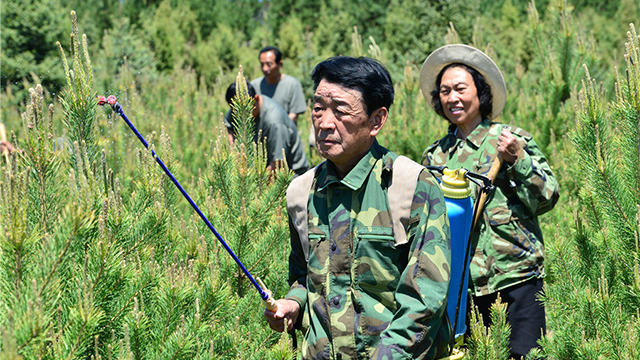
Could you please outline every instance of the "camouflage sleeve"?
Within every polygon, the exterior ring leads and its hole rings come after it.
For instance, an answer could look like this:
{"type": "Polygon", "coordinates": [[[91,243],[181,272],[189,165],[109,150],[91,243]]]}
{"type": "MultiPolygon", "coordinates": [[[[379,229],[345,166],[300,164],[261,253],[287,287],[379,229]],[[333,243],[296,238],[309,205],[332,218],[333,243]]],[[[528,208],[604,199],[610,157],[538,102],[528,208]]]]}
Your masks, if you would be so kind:
{"type": "Polygon", "coordinates": [[[526,205],[533,214],[538,215],[544,214],[554,207],[559,197],[559,185],[554,176],[553,173],[540,149],[534,140],[529,137],[518,137],[524,140],[525,145],[521,152],[517,161],[512,165],[507,168],[507,173],[517,191],[518,198],[526,205]]]}
{"type": "Polygon", "coordinates": [[[299,303],[302,309],[304,309],[306,304],[307,296],[306,282],[307,278],[307,266],[301,243],[296,229],[290,217],[289,218],[289,225],[291,236],[291,251],[289,257],[289,271],[288,282],[290,286],[286,299],[293,300],[299,303]]]}
{"type": "Polygon", "coordinates": [[[370,359],[404,359],[411,358],[430,359],[437,358],[446,351],[448,340],[448,325],[445,314],[450,273],[450,232],[444,197],[434,178],[424,170],[420,177],[414,196],[408,233],[411,246],[408,264],[401,276],[395,295],[397,310],[393,319],[381,334],[380,342],[370,359]]]}

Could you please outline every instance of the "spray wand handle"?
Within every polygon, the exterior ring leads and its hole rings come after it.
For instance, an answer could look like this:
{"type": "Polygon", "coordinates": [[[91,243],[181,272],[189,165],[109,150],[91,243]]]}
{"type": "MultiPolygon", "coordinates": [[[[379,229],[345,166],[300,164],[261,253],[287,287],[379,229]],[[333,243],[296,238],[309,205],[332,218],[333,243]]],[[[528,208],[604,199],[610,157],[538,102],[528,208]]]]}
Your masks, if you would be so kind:
{"type": "Polygon", "coordinates": [[[268,290],[260,278],[261,277],[256,277],[256,280],[262,289],[264,289],[268,296],[266,300],[265,298],[263,301],[267,309],[275,313],[277,311],[278,307],[276,302],[272,295],[270,290],[268,290]]]}
{"type": "MultiPolygon", "coordinates": [[[[498,153],[495,158],[486,176],[491,182],[493,184],[503,163],[503,157],[498,153]]],[[[474,212],[474,216],[471,228],[472,232],[476,226],[481,215],[483,211],[484,203],[486,200],[488,195],[485,191],[481,191],[479,195],[478,202],[478,209],[474,212]]]]}

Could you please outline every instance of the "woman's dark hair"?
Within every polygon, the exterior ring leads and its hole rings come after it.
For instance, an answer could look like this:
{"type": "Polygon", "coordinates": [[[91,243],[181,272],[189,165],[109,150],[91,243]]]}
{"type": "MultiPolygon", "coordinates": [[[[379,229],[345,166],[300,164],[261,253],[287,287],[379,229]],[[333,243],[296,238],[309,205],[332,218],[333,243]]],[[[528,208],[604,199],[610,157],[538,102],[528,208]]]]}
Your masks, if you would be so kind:
{"type": "MultiPolygon", "coordinates": [[[[236,83],[235,81],[227,88],[226,92],[225,99],[230,106],[231,104],[232,99],[236,94],[236,83]]],[[[246,82],[247,89],[249,97],[251,98],[255,98],[256,92],[253,86],[248,82],[246,82]]]]}
{"type": "Polygon", "coordinates": [[[318,64],[312,72],[311,77],[314,82],[314,90],[318,88],[319,83],[324,79],[330,83],[337,84],[346,88],[358,90],[362,95],[365,104],[367,115],[370,116],[374,110],[384,107],[388,110],[393,103],[394,97],[394,90],[392,81],[389,73],[383,65],[376,60],[364,57],[357,58],[342,56],[330,58],[318,64]]]}
{"type": "Polygon", "coordinates": [[[441,70],[436,79],[436,86],[434,90],[432,90],[431,95],[433,107],[437,114],[448,120],[445,114],[441,103],[439,94],[440,92],[440,87],[443,74],[450,68],[459,67],[464,69],[472,76],[477,92],[478,99],[480,104],[479,109],[482,117],[484,118],[490,116],[492,109],[492,95],[490,86],[479,72],[473,68],[461,63],[451,63],[441,70]]]}

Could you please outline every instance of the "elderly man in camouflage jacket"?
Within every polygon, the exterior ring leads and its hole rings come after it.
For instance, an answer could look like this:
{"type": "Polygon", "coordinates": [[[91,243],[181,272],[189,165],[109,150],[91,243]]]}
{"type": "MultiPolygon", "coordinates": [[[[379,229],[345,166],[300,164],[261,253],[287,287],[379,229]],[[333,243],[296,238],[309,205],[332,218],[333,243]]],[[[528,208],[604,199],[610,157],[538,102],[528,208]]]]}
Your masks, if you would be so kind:
{"type": "Polygon", "coordinates": [[[493,182],[497,189],[485,208],[483,216],[471,235],[473,257],[470,265],[471,289],[475,304],[483,315],[483,319],[488,326],[490,308],[498,294],[507,305],[507,320],[512,329],[510,341],[511,356],[516,359],[526,356],[531,349],[537,347],[537,340],[544,334],[546,327],[544,306],[536,298],[542,292],[544,272],[544,244],[537,217],[552,209],[559,197],[559,187],[546,159],[531,134],[517,127],[490,121],[501,113],[505,105],[506,88],[501,72],[489,57],[475,48],[464,45],[448,45],[435,50],[425,61],[421,74],[421,85],[424,96],[439,115],[451,122],[448,134],[425,150],[423,165],[445,165],[451,168],[465,168],[473,172],[486,174],[498,155],[505,161],[493,182]]]}
{"type": "Polygon", "coordinates": [[[420,167],[414,180],[415,190],[410,193],[410,220],[404,229],[404,241],[397,241],[390,204],[395,199],[388,191],[398,156],[379,145],[375,137],[385,123],[393,100],[393,86],[387,70],[376,61],[365,58],[335,57],[318,64],[312,73],[315,89],[312,117],[319,151],[327,160],[315,169],[306,208],[308,212],[307,237],[291,225],[291,246],[289,280],[291,286],[286,298],[277,301],[277,312],[265,310],[265,316],[274,330],[283,331],[286,325],[289,330],[304,315],[309,316],[302,351],[302,359],[436,359],[445,354],[450,335],[449,324],[445,314],[449,281],[450,253],[449,227],[443,195],[434,178],[420,167]]]}

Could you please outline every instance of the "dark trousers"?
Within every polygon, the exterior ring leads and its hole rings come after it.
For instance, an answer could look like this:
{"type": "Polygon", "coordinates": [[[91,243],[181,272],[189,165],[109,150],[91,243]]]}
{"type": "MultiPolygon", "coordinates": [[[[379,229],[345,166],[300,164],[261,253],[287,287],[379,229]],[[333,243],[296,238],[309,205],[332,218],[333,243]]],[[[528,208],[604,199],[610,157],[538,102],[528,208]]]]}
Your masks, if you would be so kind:
{"type": "Polygon", "coordinates": [[[537,296],[543,292],[543,279],[534,278],[486,296],[474,296],[473,301],[482,315],[485,327],[490,325],[490,310],[491,306],[496,300],[499,293],[502,302],[507,304],[507,321],[511,327],[510,345],[512,358],[517,359],[523,358],[528,354],[531,349],[538,347],[537,342],[546,331],[545,309],[543,303],[538,300],[537,296]]]}

